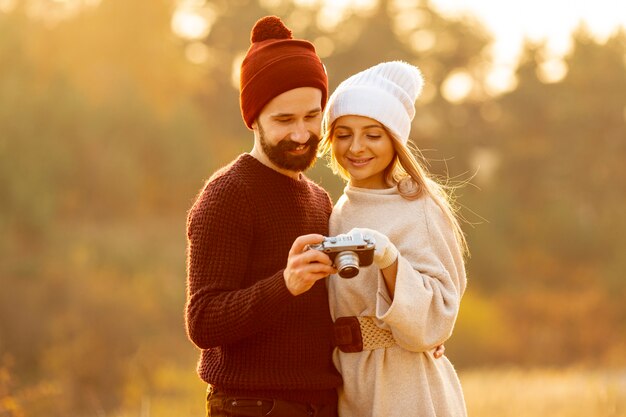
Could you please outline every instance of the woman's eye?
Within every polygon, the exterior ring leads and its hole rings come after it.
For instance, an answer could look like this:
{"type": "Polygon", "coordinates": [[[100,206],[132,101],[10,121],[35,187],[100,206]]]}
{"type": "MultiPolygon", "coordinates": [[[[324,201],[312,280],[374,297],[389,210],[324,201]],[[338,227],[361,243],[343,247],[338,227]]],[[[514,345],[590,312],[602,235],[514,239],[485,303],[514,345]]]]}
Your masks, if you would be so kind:
{"type": "Polygon", "coordinates": [[[346,139],[350,137],[352,135],[348,134],[339,134],[335,135],[335,138],[340,139],[346,139]]]}
{"type": "Polygon", "coordinates": [[[381,135],[369,134],[366,136],[370,139],[378,139],[382,136],[381,135]]]}

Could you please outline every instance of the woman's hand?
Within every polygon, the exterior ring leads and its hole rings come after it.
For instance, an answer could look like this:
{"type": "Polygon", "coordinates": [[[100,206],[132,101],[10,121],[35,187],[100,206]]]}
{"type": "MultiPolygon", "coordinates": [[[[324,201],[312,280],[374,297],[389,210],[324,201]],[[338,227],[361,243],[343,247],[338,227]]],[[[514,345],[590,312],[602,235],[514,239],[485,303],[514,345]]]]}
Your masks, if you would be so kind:
{"type": "Polygon", "coordinates": [[[354,228],[347,234],[359,233],[363,235],[363,236],[368,235],[373,238],[374,238],[375,242],[374,263],[382,270],[392,265],[398,259],[398,250],[390,241],[387,236],[373,229],[361,228],[354,228]]]}

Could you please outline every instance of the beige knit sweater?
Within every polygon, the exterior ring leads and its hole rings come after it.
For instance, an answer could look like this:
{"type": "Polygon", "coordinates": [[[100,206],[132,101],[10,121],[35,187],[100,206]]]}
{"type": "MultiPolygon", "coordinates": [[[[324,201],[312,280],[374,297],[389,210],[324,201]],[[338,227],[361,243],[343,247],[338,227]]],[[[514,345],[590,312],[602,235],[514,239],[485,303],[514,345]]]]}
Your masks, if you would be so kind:
{"type": "Polygon", "coordinates": [[[355,278],[347,279],[334,275],[328,278],[331,313],[334,319],[344,316],[372,316],[377,325],[392,332],[397,343],[392,347],[346,354],[335,348],[333,359],[343,377],[344,383],[339,392],[339,417],[364,417],[368,416],[391,417],[461,417],[467,415],[461,386],[452,364],[446,357],[435,359],[432,355],[433,349],[451,336],[466,283],[464,263],[451,226],[437,204],[429,196],[412,201],[402,198],[396,188],[373,190],[348,186],[334,208],[330,221],[330,234],[335,235],[346,232],[355,227],[363,227],[377,230],[386,235],[399,251],[397,280],[394,300],[390,298],[381,274],[375,265],[363,268],[355,278]]]}

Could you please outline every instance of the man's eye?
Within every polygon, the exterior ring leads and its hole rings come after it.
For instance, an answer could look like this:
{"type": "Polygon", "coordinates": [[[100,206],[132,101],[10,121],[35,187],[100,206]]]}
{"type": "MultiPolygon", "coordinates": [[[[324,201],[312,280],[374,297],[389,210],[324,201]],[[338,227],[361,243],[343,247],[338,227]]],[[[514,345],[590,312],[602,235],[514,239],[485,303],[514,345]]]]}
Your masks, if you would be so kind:
{"type": "Polygon", "coordinates": [[[291,122],[291,119],[276,119],[278,123],[287,123],[291,122]]]}

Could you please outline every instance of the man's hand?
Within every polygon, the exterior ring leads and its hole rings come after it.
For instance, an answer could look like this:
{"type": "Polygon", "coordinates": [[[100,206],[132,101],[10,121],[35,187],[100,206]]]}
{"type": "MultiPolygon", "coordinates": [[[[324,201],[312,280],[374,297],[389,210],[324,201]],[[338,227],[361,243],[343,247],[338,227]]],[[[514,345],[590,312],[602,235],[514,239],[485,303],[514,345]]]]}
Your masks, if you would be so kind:
{"type": "Polygon", "coordinates": [[[317,244],[323,242],[324,236],[317,234],[311,234],[298,237],[293,243],[288,256],[287,265],[283,273],[286,285],[291,294],[295,296],[299,295],[307,291],[314,285],[316,281],[336,272],[329,257],[325,254],[317,250],[307,250],[308,245],[317,244]]]}

